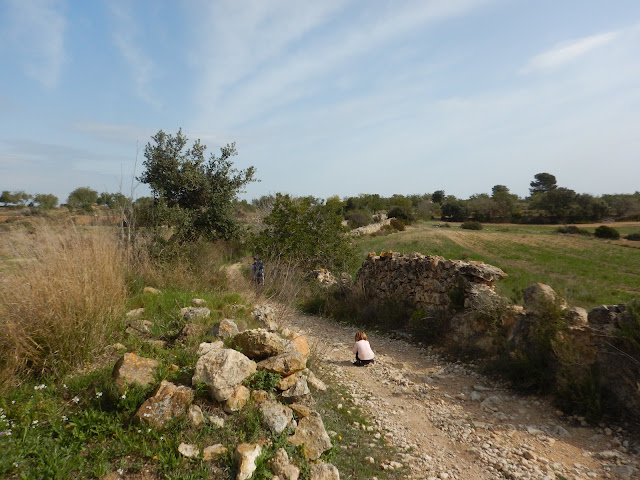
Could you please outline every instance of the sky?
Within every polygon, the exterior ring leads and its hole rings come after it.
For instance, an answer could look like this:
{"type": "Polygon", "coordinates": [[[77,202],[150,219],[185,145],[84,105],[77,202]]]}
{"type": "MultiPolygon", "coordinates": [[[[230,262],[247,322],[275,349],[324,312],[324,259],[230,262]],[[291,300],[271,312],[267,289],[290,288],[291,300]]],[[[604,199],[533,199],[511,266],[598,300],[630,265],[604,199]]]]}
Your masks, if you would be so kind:
{"type": "Polygon", "coordinates": [[[74,188],[87,186],[101,192],[120,192],[136,198],[150,194],[147,186],[135,180],[143,172],[144,148],[158,130],[175,135],[180,128],[190,140],[200,139],[208,147],[207,154],[220,154],[220,147],[236,141],[235,168],[256,167],[258,181],[247,186],[241,197],[249,200],[277,192],[318,197],[431,193],[437,189],[461,198],[490,191],[495,184],[507,185],[511,192],[525,197],[536,172],[555,174],[558,185],[593,195],[640,191],[640,0],[129,0],[0,0],[0,190],[54,193],[63,203],[74,188]]]}

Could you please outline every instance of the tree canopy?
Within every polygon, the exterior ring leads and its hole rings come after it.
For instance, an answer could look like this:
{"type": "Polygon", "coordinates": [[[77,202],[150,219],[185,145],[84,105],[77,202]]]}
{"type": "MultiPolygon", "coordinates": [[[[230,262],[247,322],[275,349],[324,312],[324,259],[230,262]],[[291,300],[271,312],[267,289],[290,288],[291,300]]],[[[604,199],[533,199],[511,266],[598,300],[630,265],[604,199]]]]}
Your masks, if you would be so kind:
{"type": "Polygon", "coordinates": [[[145,170],[138,180],[150,186],[155,200],[154,205],[156,222],[172,228],[173,239],[181,242],[197,240],[202,237],[210,239],[222,238],[227,239],[233,238],[238,232],[239,226],[233,214],[233,201],[237,198],[237,194],[250,182],[254,181],[255,167],[250,167],[244,170],[235,169],[230,159],[237,154],[234,142],[221,148],[220,157],[212,154],[207,161],[205,155],[206,147],[197,140],[188,148],[188,140],[180,129],[175,136],[160,130],[146,146],[143,165],[145,170]]]}

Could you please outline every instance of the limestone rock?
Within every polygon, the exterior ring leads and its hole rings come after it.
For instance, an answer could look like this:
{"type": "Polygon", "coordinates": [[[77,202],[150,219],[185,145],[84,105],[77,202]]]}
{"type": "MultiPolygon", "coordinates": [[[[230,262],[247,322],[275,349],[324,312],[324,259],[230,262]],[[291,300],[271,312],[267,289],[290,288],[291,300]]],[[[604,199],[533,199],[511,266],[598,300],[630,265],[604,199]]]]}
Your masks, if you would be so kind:
{"type": "Polygon", "coordinates": [[[239,385],[235,390],[231,396],[226,400],[223,408],[226,413],[231,413],[239,411],[245,406],[248,401],[250,397],[250,390],[243,385],[239,385]]]}
{"type": "Polygon", "coordinates": [[[291,375],[284,377],[282,377],[277,386],[278,389],[282,391],[290,388],[296,384],[297,382],[303,375],[302,370],[291,375]]]}
{"type": "Polygon", "coordinates": [[[284,448],[279,448],[274,455],[269,461],[269,466],[272,472],[280,478],[284,480],[297,480],[300,474],[300,470],[290,462],[287,452],[284,448]]]}
{"type": "Polygon", "coordinates": [[[252,330],[247,330],[234,336],[233,339],[233,345],[238,348],[248,357],[255,360],[261,360],[284,353],[290,348],[290,342],[284,339],[277,334],[263,329],[254,329],[252,330]]]}
{"type": "Polygon", "coordinates": [[[199,427],[204,424],[205,419],[202,411],[200,407],[196,405],[190,405],[188,412],[188,417],[191,422],[195,427],[199,427]]]}
{"type": "Polygon", "coordinates": [[[293,413],[292,409],[280,403],[272,401],[266,401],[257,406],[263,416],[263,422],[269,430],[275,433],[280,433],[285,430],[293,418],[293,413]]]}
{"type": "Polygon", "coordinates": [[[303,450],[306,457],[312,460],[319,458],[322,453],[332,447],[331,441],[325,429],[322,419],[318,413],[314,412],[300,420],[293,436],[289,437],[288,442],[297,445],[303,445],[303,450]]]}
{"type": "Polygon", "coordinates": [[[584,327],[588,325],[588,314],[586,310],[580,307],[571,307],[567,312],[567,322],[570,327],[584,327]]]}
{"type": "Polygon", "coordinates": [[[293,335],[291,341],[295,350],[299,353],[306,359],[310,356],[311,351],[309,345],[305,336],[301,335],[293,335]]]}
{"type": "Polygon", "coordinates": [[[339,480],[340,478],[338,469],[334,465],[325,463],[319,463],[312,466],[311,471],[310,480],[339,480]]]}
{"type": "Polygon", "coordinates": [[[143,314],[145,310],[144,308],[136,308],[138,309],[134,309],[127,312],[126,315],[127,318],[138,318],[143,315],[143,314]]]}
{"type": "Polygon", "coordinates": [[[281,397],[288,403],[308,403],[310,395],[310,391],[305,376],[298,379],[295,385],[286,390],[281,393],[281,397]]]}
{"type": "Polygon", "coordinates": [[[523,290],[523,300],[526,313],[535,316],[547,314],[549,307],[556,304],[562,308],[566,308],[567,306],[565,301],[548,285],[540,283],[534,283],[523,290]]]}
{"type": "Polygon", "coordinates": [[[279,329],[275,319],[275,314],[274,309],[269,305],[263,304],[255,307],[251,313],[254,320],[263,328],[269,331],[273,332],[279,329]]]}
{"type": "Polygon", "coordinates": [[[313,412],[312,411],[307,405],[297,403],[293,403],[288,406],[290,407],[297,416],[301,418],[309,415],[313,412]]]}
{"type": "Polygon", "coordinates": [[[196,364],[194,376],[192,378],[192,384],[195,385],[201,382],[205,383],[212,398],[220,402],[225,401],[232,396],[238,386],[249,376],[256,371],[256,364],[251,360],[241,353],[231,349],[223,349],[219,350],[213,350],[202,356],[198,360],[196,364]]]}
{"type": "Polygon", "coordinates": [[[210,309],[203,307],[185,307],[180,310],[181,317],[186,321],[192,321],[197,319],[201,319],[209,317],[211,313],[210,309]]]}
{"type": "Polygon", "coordinates": [[[207,328],[202,325],[191,323],[187,323],[183,328],[180,333],[177,339],[180,342],[184,342],[201,337],[205,332],[207,328]]]}
{"type": "Polygon", "coordinates": [[[196,446],[191,444],[181,443],[178,447],[178,452],[185,457],[190,458],[196,458],[200,455],[200,451],[199,450],[196,446]]]}
{"type": "Polygon", "coordinates": [[[258,363],[258,369],[270,371],[285,376],[287,376],[306,368],[306,360],[303,356],[296,352],[288,352],[272,357],[268,358],[258,363]]]}
{"type": "Polygon", "coordinates": [[[156,360],[139,356],[133,353],[125,353],[115,364],[113,372],[113,377],[117,387],[121,393],[125,390],[127,384],[136,384],[142,386],[152,385],[155,381],[154,374],[154,370],[159,366],[156,360]]]}
{"type": "Polygon", "coordinates": [[[201,307],[205,305],[206,304],[206,300],[198,298],[194,298],[191,300],[191,304],[196,307],[201,307]]]}
{"type": "Polygon", "coordinates": [[[317,391],[326,391],[327,387],[325,383],[316,376],[313,372],[309,370],[304,370],[307,374],[307,382],[310,387],[317,391]]]}
{"type": "Polygon", "coordinates": [[[255,462],[262,450],[260,445],[256,444],[252,444],[242,443],[236,447],[235,453],[235,457],[239,465],[236,480],[246,480],[251,477],[256,468],[256,464],[255,462]]]}
{"type": "Polygon", "coordinates": [[[224,319],[213,326],[209,333],[211,335],[217,338],[224,339],[228,338],[233,337],[239,333],[238,325],[233,321],[229,319],[224,319]]]}
{"type": "Polygon", "coordinates": [[[167,381],[162,381],[158,388],[151,397],[144,402],[135,414],[136,419],[158,429],[164,428],[168,422],[175,418],[181,417],[185,415],[194,397],[194,391],[190,388],[183,386],[177,386],[167,381]]]}
{"type": "Polygon", "coordinates": [[[257,405],[267,401],[270,397],[269,393],[263,390],[254,390],[252,391],[251,392],[251,398],[253,402],[257,405]]]}
{"type": "Polygon", "coordinates": [[[144,287],[143,292],[144,293],[155,295],[158,295],[160,292],[161,291],[153,287],[147,286],[148,287],[144,287]]]}
{"type": "Polygon", "coordinates": [[[221,349],[225,348],[224,343],[221,341],[218,341],[214,342],[204,342],[200,344],[197,353],[198,356],[202,356],[209,352],[209,351],[221,349]]]}
{"type": "Polygon", "coordinates": [[[588,322],[592,324],[601,325],[612,324],[616,318],[619,313],[620,315],[621,310],[619,305],[602,305],[595,308],[588,313],[588,322]]]}
{"type": "Polygon", "coordinates": [[[227,448],[221,444],[216,444],[203,448],[203,461],[211,461],[227,452],[227,448]]]}

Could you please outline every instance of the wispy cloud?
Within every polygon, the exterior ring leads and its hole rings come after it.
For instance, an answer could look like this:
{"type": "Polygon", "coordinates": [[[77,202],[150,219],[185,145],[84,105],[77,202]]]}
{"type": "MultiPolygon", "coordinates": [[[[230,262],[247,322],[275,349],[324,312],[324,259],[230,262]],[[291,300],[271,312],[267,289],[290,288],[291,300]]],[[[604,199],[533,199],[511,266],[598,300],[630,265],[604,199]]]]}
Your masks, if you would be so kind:
{"type": "Polygon", "coordinates": [[[608,32],[566,42],[563,42],[542,53],[532,57],[520,71],[522,73],[528,73],[538,71],[550,70],[559,67],[587,54],[612,42],[620,35],[620,32],[608,32]]]}
{"type": "Polygon", "coordinates": [[[90,121],[76,122],[72,125],[75,130],[85,133],[92,137],[101,141],[119,143],[127,145],[135,144],[137,141],[141,146],[149,140],[150,136],[156,133],[152,128],[140,126],[123,124],[112,124],[90,121]]]}
{"type": "Polygon", "coordinates": [[[144,101],[153,107],[157,109],[161,107],[161,103],[153,92],[151,85],[152,80],[157,68],[151,57],[146,53],[140,45],[140,39],[136,37],[135,32],[138,32],[140,28],[134,21],[129,4],[122,2],[113,1],[108,3],[110,9],[115,19],[115,29],[113,33],[113,41],[118,50],[123,57],[129,68],[136,87],[136,94],[144,101]]]}
{"type": "Polygon", "coordinates": [[[369,9],[360,9],[357,2],[342,0],[307,3],[299,9],[300,2],[282,1],[266,9],[261,2],[250,3],[240,9],[237,2],[227,2],[224,12],[219,9],[225,2],[218,2],[203,17],[202,22],[209,23],[208,36],[200,39],[201,45],[197,53],[205,72],[198,96],[206,100],[202,102],[202,118],[215,118],[221,114],[229,124],[258,119],[262,115],[302,100],[316,97],[318,92],[333,89],[344,71],[354,69],[354,63],[365,60],[376,63],[375,55],[376,49],[418,30],[443,20],[462,15],[492,0],[455,0],[408,3],[397,9],[394,4],[376,3],[374,13],[369,9]]]}
{"type": "Polygon", "coordinates": [[[26,73],[47,88],[53,88],[58,85],[64,64],[67,61],[64,38],[67,22],[61,11],[64,5],[62,1],[54,0],[7,0],[7,6],[6,29],[5,33],[7,40],[20,56],[22,65],[26,73]]]}

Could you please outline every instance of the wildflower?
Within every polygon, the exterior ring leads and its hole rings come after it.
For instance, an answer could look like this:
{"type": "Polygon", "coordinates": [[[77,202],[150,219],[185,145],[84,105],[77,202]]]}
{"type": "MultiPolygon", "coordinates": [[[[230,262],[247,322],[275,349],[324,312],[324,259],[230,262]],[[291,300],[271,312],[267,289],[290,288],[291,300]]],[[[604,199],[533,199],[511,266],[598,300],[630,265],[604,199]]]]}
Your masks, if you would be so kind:
{"type": "Polygon", "coordinates": [[[20,465],[16,462],[13,462],[13,466],[16,468],[20,467],[18,466],[20,465]]]}
{"type": "Polygon", "coordinates": [[[68,417],[66,415],[62,415],[61,420],[64,421],[68,421],[68,417]]]}
{"type": "Polygon", "coordinates": [[[124,470],[121,468],[120,467],[117,471],[117,472],[119,475],[123,475],[124,474],[124,470]]]}
{"type": "Polygon", "coordinates": [[[123,394],[121,397],[121,399],[126,399],[126,394],[123,394]]]}
{"type": "Polygon", "coordinates": [[[37,419],[32,421],[32,426],[33,424],[34,428],[39,424],[39,422],[37,419]]]}
{"type": "Polygon", "coordinates": [[[12,404],[15,404],[17,402],[14,400],[13,399],[12,404]]]}
{"type": "Polygon", "coordinates": [[[102,397],[103,393],[101,392],[96,392],[96,398],[98,398],[102,397]]]}
{"type": "Polygon", "coordinates": [[[164,441],[164,436],[161,436],[160,439],[160,441],[164,441]]]}
{"type": "Polygon", "coordinates": [[[63,383],[63,386],[66,390],[68,388],[67,385],[63,383]]]}
{"type": "Polygon", "coordinates": [[[71,400],[75,403],[78,404],[80,402],[80,398],[77,396],[76,396],[71,400]]]}

